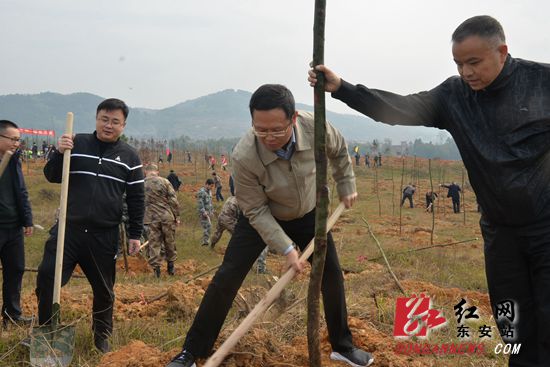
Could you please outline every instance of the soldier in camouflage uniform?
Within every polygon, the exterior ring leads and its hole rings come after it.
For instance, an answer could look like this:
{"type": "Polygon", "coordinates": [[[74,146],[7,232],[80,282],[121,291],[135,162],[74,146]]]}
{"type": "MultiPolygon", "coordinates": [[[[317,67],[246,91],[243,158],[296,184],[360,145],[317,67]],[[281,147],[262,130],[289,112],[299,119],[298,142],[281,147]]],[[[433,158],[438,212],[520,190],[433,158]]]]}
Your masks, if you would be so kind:
{"type": "Polygon", "coordinates": [[[148,252],[149,263],[153,268],[156,277],[160,277],[160,269],[164,256],[161,255],[161,250],[164,246],[165,259],[167,262],[167,270],[170,275],[174,275],[174,262],[177,256],[175,241],[175,232],[177,224],[179,224],[179,205],[176,194],[172,185],[167,179],[159,176],[158,167],[154,164],[148,164],[145,168],[145,211],[144,222],[148,227],[148,237],[149,241],[148,252]]]}
{"type": "Polygon", "coordinates": [[[212,197],[211,192],[215,184],[213,180],[209,178],[206,180],[205,184],[198,192],[196,196],[197,198],[197,206],[200,222],[203,229],[202,246],[209,246],[209,241],[211,229],[211,218],[213,214],[213,210],[212,197]]]}
{"type": "MultiPolygon", "coordinates": [[[[220,239],[224,231],[226,230],[232,234],[238,219],[242,212],[241,211],[238,206],[237,198],[234,196],[230,196],[223,206],[217,222],[216,230],[211,239],[211,248],[213,249],[216,244],[220,239]]],[[[258,273],[264,274],[267,272],[266,263],[266,258],[268,249],[266,246],[256,261],[258,273]]]]}

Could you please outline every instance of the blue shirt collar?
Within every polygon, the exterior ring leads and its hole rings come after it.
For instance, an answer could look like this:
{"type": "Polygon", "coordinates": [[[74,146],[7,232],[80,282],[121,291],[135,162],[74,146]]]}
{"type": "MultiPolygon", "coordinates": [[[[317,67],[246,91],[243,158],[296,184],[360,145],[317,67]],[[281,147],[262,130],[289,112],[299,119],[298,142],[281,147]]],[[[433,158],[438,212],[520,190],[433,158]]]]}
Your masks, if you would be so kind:
{"type": "Polygon", "coordinates": [[[282,148],[275,151],[275,154],[280,158],[286,160],[290,160],[291,157],[294,152],[296,143],[296,139],[294,129],[292,129],[292,133],[291,138],[289,142],[286,146],[286,148],[282,148]]]}

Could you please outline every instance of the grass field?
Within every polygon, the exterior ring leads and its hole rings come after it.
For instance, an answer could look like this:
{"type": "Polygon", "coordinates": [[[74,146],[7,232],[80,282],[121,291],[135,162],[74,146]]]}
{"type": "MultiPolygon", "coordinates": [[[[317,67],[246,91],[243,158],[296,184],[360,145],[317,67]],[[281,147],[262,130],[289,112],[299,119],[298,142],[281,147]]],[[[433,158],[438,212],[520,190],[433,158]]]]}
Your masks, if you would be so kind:
{"type": "MultiPolygon", "coordinates": [[[[483,249],[478,222],[477,205],[461,163],[408,157],[404,160],[397,158],[384,158],[383,166],[375,169],[362,166],[356,168],[357,184],[360,199],[354,208],[343,214],[333,231],[341,263],[345,273],[350,324],[356,344],[374,353],[376,366],[505,366],[507,358],[492,351],[500,339],[490,313],[484,269],[483,249]],[[387,268],[374,238],[378,240],[400,285],[409,296],[424,294],[431,297],[433,309],[440,310],[448,322],[446,326],[432,331],[428,339],[408,341],[433,344],[468,343],[483,344],[484,350],[481,354],[445,355],[406,355],[395,352],[399,341],[393,335],[396,299],[404,296],[387,268]],[[469,339],[457,337],[457,325],[453,308],[463,297],[468,303],[466,307],[475,306],[480,319],[463,321],[472,331],[469,339]],[[438,185],[455,181],[463,187],[465,213],[453,214],[450,200],[438,185]],[[401,186],[409,182],[416,183],[415,208],[399,207],[401,186]],[[435,192],[439,193],[434,216],[424,210],[424,194],[430,190],[430,176],[435,192]],[[485,324],[492,327],[492,338],[480,338],[477,329],[485,324]],[[425,247],[453,243],[445,247],[425,247]]],[[[118,261],[115,310],[115,329],[111,341],[114,353],[100,355],[93,347],[91,328],[91,290],[86,279],[74,278],[62,289],[62,321],[76,324],[77,334],[73,366],[163,366],[179,348],[213,272],[188,281],[196,275],[219,264],[228,238],[226,233],[214,251],[200,246],[201,231],[196,212],[194,194],[210,174],[202,159],[195,164],[174,163],[173,168],[184,182],[178,195],[182,210],[182,224],[177,231],[178,258],[175,277],[163,274],[160,280],[155,279],[145,261],[138,257],[130,259],[129,268],[126,272],[122,259],[118,261]]],[[[306,305],[308,271],[292,282],[281,298],[243,339],[223,366],[307,366],[306,305]]],[[[40,262],[48,228],[52,225],[59,200],[59,185],[47,183],[42,174],[43,162],[33,162],[23,165],[36,223],[47,229],[35,231],[34,235],[26,239],[26,265],[35,269],[40,262]]],[[[218,342],[225,340],[254,305],[275,282],[274,277],[280,275],[283,259],[275,255],[268,255],[268,276],[250,272],[228,317],[218,342]]],[[[28,349],[19,343],[29,334],[29,329],[12,325],[3,331],[0,340],[0,366],[29,366],[28,349]]],[[[34,296],[36,273],[29,271],[24,275],[22,303],[26,314],[36,314],[36,300],[34,296]]],[[[344,365],[328,361],[329,343],[323,326],[322,346],[324,353],[323,365],[344,365]]],[[[228,195],[228,172],[218,171],[225,183],[223,194],[228,195]]],[[[167,176],[169,166],[161,167],[162,176],[167,176]]],[[[218,214],[222,203],[216,203],[218,214]]],[[[338,203],[334,196],[332,208],[338,203]]]]}

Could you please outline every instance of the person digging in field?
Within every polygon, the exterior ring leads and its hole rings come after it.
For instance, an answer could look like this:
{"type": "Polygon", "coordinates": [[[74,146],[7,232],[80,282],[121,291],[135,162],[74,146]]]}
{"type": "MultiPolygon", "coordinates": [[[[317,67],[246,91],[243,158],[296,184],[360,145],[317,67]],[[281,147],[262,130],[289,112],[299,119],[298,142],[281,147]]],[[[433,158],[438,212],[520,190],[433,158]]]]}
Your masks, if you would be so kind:
{"type": "MultiPolygon", "coordinates": [[[[207,357],[211,351],[238,290],[257,257],[267,245],[274,251],[286,257],[286,267],[291,267],[300,273],[305,265],[299,260],[298,249],[303,250],[314,236],[316,195],[314,144],[314,122],[312,113],[295,111],[295,103],[291,92],[282,85],[267,84],[260,87],[252,95],[249,106],[252,119],[252,127],[239,142],[233,152],[233,171],[238,202],[243,214],[239,217],[221,265],[208,287],[183,346],[183,350],[169,363],[168,367],[195,366],[195,359],[207,357]]],[[[353,366],[368,366],[374,361],[370,354],[354,346],[347,320],[347,311],[342,272],[331,233],[327,234],[327,251],[322,284],[323,302],[330,343],[332,347],[331,359],[344,361],[353,366]]],[[[349,208],[354,204],[357,196],[352,164],[343,136],[327,122],[327,151],[340,200],[349,208]]]]}
{"type": "MultiPolygon", "coordinates": [[[[210,244],[211,248],[213,249],[221,237],[225,230],[232,234],[239,217],[242,213],[238,206],[238,202],[236,196],[230,196],[225,202],[218,217],[216,226],[216,230],[212,236],[210,244]]],[[[263,274],[267,273],[266,260],[268,249],[267,245],[259,256],[256,262],[258,273],[263,274]]]]}
{"type": "Polygon", "coordinates": [[[433,212],[433,206],[438,196],[437,193],[433,192],[434,191],[430,191],[425,194],[426,204],[426,212],[433,212]]]}
{"type": "Polygon", "coordinates": [[[206,181],[204,186],[200,188],[196,195],[197,201],[197,208],[199,216],[200,223],[203,230],[203,235],[201,241],[201,246],[208,246],[210,238],[212,224],[211,219],[213,215],[212,192],[215,185],[214,180],[209,178],[206,181]]]}
{"type": "Polygon", "coordinates": [[[175,242],[175,238],[176,226],[180,223],[179,216],[179,205],[176,193],[171,183],[166,179],[159,176],[158,166],[152,164],[145,165],[145,174],[146,174],[144,186],[145,194],[145,211],[143,224],[148,227],[148,236],[149,244],[147,250],[149,263],[153,269],[155,276],[159,279],[161,272],[161,266],[164,259],[167,263],[167,271],[169,275],[174,275],[174,263],[177,257],[175,242]],[[164,248],[164,257],[160,252],[164,248]]]}
{"type": "Polygon", "coordinates": [[[25,266],[24,236],[30,236],[33,232],[33,221],[32,212],[21,166],[19,146],[20,146],[20,132],[16,123],[8,120],[0,120],[0,162],[5,159],[9,159],[4,172],[0,174],[0,259],[2,266],[2,314],[3,326],[7,326],[10,320],[19,323],[30,323],[33,318],[22,315],[20,301],[22,282],[25,266]],[[9,150],[13,155],[8,155],[9,150]]]}
{"type": "MultiPolygon", "coordinates": [[[[122,214],[122,198],[125,191],[129,220],[129,253],[134,254],[139,251],[143,223],[144,207],[144,179],[141,161],[135,149],[119,139],[124,130],[129,110],[123,101],[112,98],[99,103],[96,112],[96,129],[92,134],[62,135],[59,140],[58,151],[44,167],[44,174],[49,182],[61,183],[63,152],[67,149],[71,149],[71,155],[65,240],[62,273],[62,286],[68,282],[76,265],[80,265],[93,290],[93,315],[92,326],[94,334],[94,344],[98,350],[105,353],[109,351],[108,337],[112,334],[113,322],[114,286],[119,237],[119,225],[122,214]]],[[[36,295],[38,300],[39,325],[49,324],[52,316],[52,302],[58,223],[49,230],[50,236],[46,242],[42,261],[38,268],[36,295]]]]}
{"type": "Polygon", "coordinates": [[[410,208],[414,207],[413,199],[413,195],[414,195],[416,190],[416,186],[409,183],[403,190],[402,200],[401,201],[400,206],[402,207],[405,201],[405,200],[409,200],[410,208]]]}
{"type": "MultiPolygon", "coordinates": [[[[453,137],[461,154],[472,185],[482,209],[480,224],[484,242],[486,272],[490,299],[495,319],[503,340],[507,343],[522,344],[519,353],[510,355],[509,366],[548,366],[550,358],[550,143],[550,65],[514,58],[508,52],[503,29],[499,22],[490,16],[475,16],[465,21],[457,27],[452,36],[452,52],[460,77],[454,76],[429,91],[403,96],[346,82],[325,66],[319,65],[315,69],[324,72],[326,80],[325,89],[354,109],[376,120],[391,124],[430,126],[448,130],[453,137]]],[[[316,84],[315,73],[310,70],[309,79],[311,86],[316,84]]]]}

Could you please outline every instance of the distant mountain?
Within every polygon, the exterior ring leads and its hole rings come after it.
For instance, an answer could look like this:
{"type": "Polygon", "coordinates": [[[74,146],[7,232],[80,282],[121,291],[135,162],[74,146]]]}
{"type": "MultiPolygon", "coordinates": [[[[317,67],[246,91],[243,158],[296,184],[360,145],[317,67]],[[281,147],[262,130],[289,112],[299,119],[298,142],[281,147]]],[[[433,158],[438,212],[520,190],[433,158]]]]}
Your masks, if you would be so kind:
{"type": "MultiPolygon", "coordinates": [[[[240,137],[250,126],[251,121],[248,109],[248,103],[252,93],[246,91],[229,89],[184,102],[161,110],[132,107],[124,134],[136,137],[173,138],[185,135],[193,139],[240,137]]],[[[18,123],[21,127],[56,130],[56,134],[60,134],[64,129],[66,112],[71,111],[75,116],[74,132],[88,132],[93,129],[95,118],[95,108],[105,98],[87,93],[77,93],[66,95],[49,92],[31,95],[23,95],[19,94],[0,96],[0,119],[9,119],[18,123]]],[[[370,142],[374,139],[382,140],[389,137],[393,142],[410,141],[420,138],[425,141],[439,142],[444,140],[441,130],[419,127],[395,127],[375,122],[367,117],[335,113],[327,111],[327,117],[343,134],[348,140],[370,142]]],[[[298,103],[297,108],[312,111],[312,106],[298,103]]]]}

